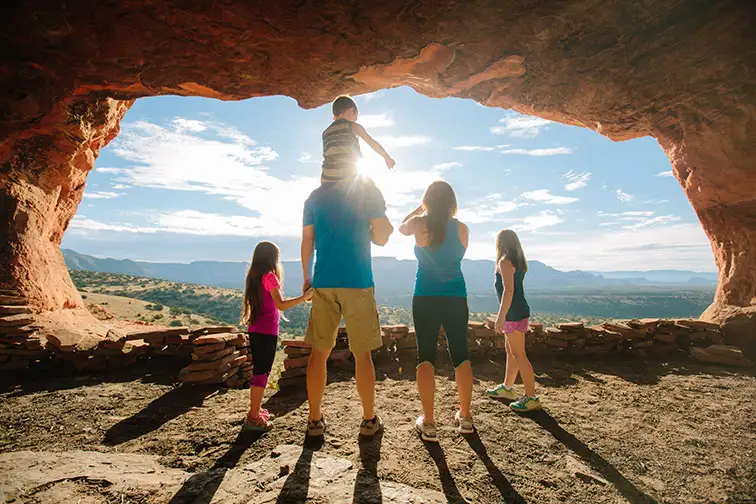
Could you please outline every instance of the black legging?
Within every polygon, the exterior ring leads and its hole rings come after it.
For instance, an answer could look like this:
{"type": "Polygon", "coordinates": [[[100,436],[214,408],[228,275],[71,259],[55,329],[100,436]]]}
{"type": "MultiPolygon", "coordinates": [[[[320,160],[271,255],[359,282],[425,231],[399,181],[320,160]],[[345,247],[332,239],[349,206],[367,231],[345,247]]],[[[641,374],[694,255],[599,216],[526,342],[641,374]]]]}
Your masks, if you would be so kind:
{"type": "Polygon", "coordinates": [[[249,332],[250,351],[253,367],[252,385],[265,387],[267,382],[267,378],[272,368],[275,358],[278,342],[278,336],[253,332],[249,332]]]}
{"type": "Polygon", "coordinates": [[[437,347],[440,329],[443,325],[446,336],[450,358],[455,368],[469,359],[467,337],[469,312],[466,297],[430,296],[414,296],[413,301],[413,318],[415,327],[418,352],[418,364],[425,362],[436,363],[437,347]]]}

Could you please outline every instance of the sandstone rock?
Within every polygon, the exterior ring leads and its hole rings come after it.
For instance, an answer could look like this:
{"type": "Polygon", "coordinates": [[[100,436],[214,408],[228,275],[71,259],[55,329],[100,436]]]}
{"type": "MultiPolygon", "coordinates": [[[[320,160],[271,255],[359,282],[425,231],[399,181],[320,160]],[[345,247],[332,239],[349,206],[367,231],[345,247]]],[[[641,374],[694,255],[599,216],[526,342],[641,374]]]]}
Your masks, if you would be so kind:
{"type": "Polygon", "coordinates": [[[568,331],[581,330],[584,328],[584,324],[581,322],[567,322],[563,323],[560,323],[556,325],[557,328],[564,331],[568,331]]]}
{"type": "Polygon", "coordinates": [[[306,367],[310,358],[306,356],[307,357],[292,358],[288,358],[284,360],[284,368],[287,370],[298,368],[306,367]]]}
{"type": "Polygon", "coordinates": [[[282,342],[281,340],[281,345],[285,347],[311,348],[311,345],[303,340],[283,340],[282,342]]]}
{"type": "Polygon", "coordinates": [[[227,348],[226,343],[222,342],[217,343],[201,345],[197,346],[193,346],[193,353],[199,357],[205,354],[213,353],[223,349],[227,348]]]}
{"type": "Polygon", "coordinates": [[[9,315],[0,317],[0,327],[7,328],[14,328],[18,327],[25,326],[34,322],[34,317],[28,314],[24,313],[23,314],[9,315]]]}
{"type": "Polygon", "coordinates": [[[236,328],[232,326],[207,326],[202,328],[194,329],[189,333],[191,337],[205,335],[209,334],[226,333],[232,333],[236,331],[236,328]]]}
{"type": "Polygon", "coordinates": [[[4,362],[0,362],[0,372],[6,371],[18,371],[23,370],[28,368],[30,363],[26,358],[21,360],[8,360],[4,362]]]}
{"type": "Polygon", "coordinates": [[[685,319],[681,319],[676,321],[676,325],[696,330],[706,330],[718,332],[720,331],[720,327],[718,324],[704,321],[702,320],[685,319]]]}
{"type": "Polygon", "coordinates": [[[721,364],[742,367],[750,367],[754,365],[753,363],[743,356],[742,352],[737,349],[723,348],[725,345],[717,345],[713,352],[708,348],[691,347],[690,352],[692,357],[700,362],[721,364]]]}
{"type": "Polygon", "coordinates": [[[311,354],[311,349],[309,348],[289,347],[285,347],[284,351],[287,356],[292,357],[298,357],[307,356],[311,354]]]}
{"type": "Polygon", "coordinates": [[[165,344],[171,346],[179,346],[184,344],[188,344],[190,341],[191,335],[187,334],[179,334],[177,335],[169,335],[165,337],[165,344]]]}
{"type": "Polygon", "coordinates": [[[662,333],[656,332],[654,335],[654,339],[661,342],[666,343],[675,343],[676,339],[676,336],[672,334],[668,333],[662,333]]]}
{"type": "Polygon", "coordinates": [[[139,339],[149,342],[156,341],[164,341],[165,337],[172,335],[180,335],[189,334],[189,329],[186,327],[178,327],[176,328],[163,328],[140,331],[136,331],[127,333],[126,336],[127,341],[139,339]]]}
{"type": "Polygon", "coordinates": [[[0,294],[0,305],[26,305],[26,298],[15,295],[0,294]]]}
{"type": "Polygon", "coordinates": [[[197,361],[214,361],[231,354],[235,352],[235,349],[232,347],[228,347],[217,351],[208,353],[197,354],[195,349],[195,353],[192,353],[191,356],[192,360],[197,361]]]}
{"type": "Polygon", "coordinates": [[[204,335],[193,339],[192,342],[193,344],[198,346],[214,344],[221,343],[225,343],[223,344],[234,342],[237,340],[238,336],[237,334],[227,333],[214,333],[212,334],[204,335]]]}
{"type": "Polygon", "coordinates": [[[28,314],[32,312],[29,306],[19,305],[0,305],[0,316],[13,315],[24,314],[28,314]]]}

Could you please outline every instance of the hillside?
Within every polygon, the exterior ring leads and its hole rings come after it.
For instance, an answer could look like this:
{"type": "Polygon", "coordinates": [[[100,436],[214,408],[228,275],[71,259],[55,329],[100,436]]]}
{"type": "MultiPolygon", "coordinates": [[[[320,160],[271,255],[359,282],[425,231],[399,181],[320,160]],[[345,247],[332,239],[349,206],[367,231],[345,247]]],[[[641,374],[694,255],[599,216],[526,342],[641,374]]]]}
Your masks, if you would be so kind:
{"type": "MultiPolygon", "coordinates": [[[[538,261],[529,261],[529,270],[525,280],[525,287],[529,290],[602,289],[621,290],[631,287],[697,288],[713,292],[717,279],[716,273],[681,271],[613,272],[594,273],[581,271],[560,271],[538,261]]],[[[185,264],[175,263],[155,263],[127,260],[101,259],[64,249],[63,253],[68,269],[123,274],[236,289],[242,289],[248,264],[241,262],[198,261],[185,264]]],[[[373,264],[377,295],[405,294],[412,291],[416,266],[415,260],[399,260],[387,257],[374,257],[373,264]]],[[[469,292],[487,294],[492,291],[494,265],[491,260],[465,260],[462,264],[469,292]]],[[[285,261],[284,265],[285,271],[285,291],[296,292],[301,288],[302,276],[300,261],[285,261]]]]}
{"type": "Polygon", "coordinates": [[[121,320],[152,323],[160,325],[196,327],[216,324],[220,321],[210,317],[199,315],[185,308],[156,304],[131,297],[127,297],[93,292],[91,288],[80,291],[89,311],[101,320],[108,320],[113,318],[121,320]]]}

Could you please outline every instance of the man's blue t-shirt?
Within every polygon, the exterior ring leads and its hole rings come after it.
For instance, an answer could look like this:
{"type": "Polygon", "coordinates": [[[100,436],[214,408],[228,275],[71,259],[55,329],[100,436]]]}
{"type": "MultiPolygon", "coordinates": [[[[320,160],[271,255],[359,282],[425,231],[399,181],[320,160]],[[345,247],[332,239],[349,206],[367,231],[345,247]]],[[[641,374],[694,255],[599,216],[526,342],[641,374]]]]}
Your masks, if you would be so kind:
{"type": "Polygon", "coordinates": [[[358,177],[355,181],[324,183],[311,193],[304,206],[303,226],[313,225],[315,238],[315,267],[313,281],[313,288],[368,288],[374,286],[371,263],[371,244],[370,219],[385,217],[386,207],[384,199],[380,191],[371,180],[358,177]]]}

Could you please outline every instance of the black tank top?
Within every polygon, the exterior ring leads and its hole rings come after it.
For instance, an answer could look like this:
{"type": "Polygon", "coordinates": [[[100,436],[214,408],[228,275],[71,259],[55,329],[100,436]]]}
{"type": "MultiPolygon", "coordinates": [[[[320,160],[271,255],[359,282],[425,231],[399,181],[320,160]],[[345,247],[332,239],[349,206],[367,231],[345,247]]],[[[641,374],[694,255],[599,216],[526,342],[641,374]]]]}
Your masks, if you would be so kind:
{"type": "MultiPolygon", "coordinates": [[[[530,317],[530,309],[524,295],[523,279],[526,273],[516,268],[514,275],[514,291],[511,304],[505,319],[507,321],[518,321],[530,317]]],[[[495,276],[495,290],[500,304],[504,290],[502,277],[497,270],[495,276]]]]}

